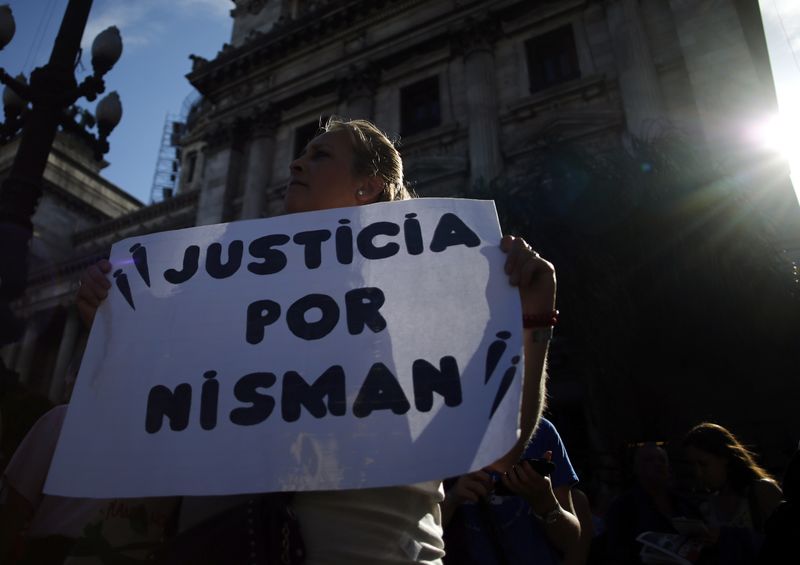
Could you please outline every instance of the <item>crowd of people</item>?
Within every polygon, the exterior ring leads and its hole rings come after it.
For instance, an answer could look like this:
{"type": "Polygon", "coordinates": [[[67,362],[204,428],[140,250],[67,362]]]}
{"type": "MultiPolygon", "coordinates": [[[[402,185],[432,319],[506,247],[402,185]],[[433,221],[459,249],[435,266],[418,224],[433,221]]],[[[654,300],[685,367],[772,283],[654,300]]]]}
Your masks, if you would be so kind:
{"type": "MultiPolygon", "coordinates": [[[[799,463],[796,454],[781,484],[757,463],[756,456],[723,426],[704,422],[689,430],[672,452],[690,462],[695,474],[694,489],[677,489],[665,446],[650,442],[635,446],[633,466],[634,485],[614,498],[605,485],[580,480],[556,426],[544,416],[546,354],[555,318],[555,269],[523,239],[507,235],[501,242],[509,284],[519,289],[522,304],[525,356],[520,439],[508,454],[485,468],[458,477],[388,488],[210,497],[169,497],[154,499],[70,499],[44,494],[43,487],[66,411],[66,404],[57,406],[38,419],[5,466],[0,511],[0,562],[11,564],[168,562],[172,563],[364,563],[597,564],[618,565],[656,561],[639,538],[648,531],[698,550],[689,561],[719,565],[782,563],[800,527],[796,498],[799,463]]],[[[402,160],[393,143],[369,121],[331,119],[290,167],[291,176],[286,195],[286,212],[293,213],[361,205],[411,198],[403,178],[402,160]]],[[[85,325],[91,326],[96,310],[109,293],[111,264],[103,260],[84,272],[76,302],[85,325]]]]}

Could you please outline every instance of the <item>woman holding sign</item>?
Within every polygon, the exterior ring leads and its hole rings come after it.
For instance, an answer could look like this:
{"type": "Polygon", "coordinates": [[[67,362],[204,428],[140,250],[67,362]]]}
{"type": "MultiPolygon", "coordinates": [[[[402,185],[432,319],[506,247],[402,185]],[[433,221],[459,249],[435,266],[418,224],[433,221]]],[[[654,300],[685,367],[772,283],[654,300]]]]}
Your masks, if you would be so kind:
{"type": "MultiPolygon", "coordinates": [[[[294,495],[291,505],[297,516],[310,563],[439,563],[444,553],[439,503],[444,499],[440,480],[406,486],[356,490],[299,492],[294,495]]],[[[360,120],[346,121],[331,119],[290,166],[291,175],[285,199],[287,213],[306,212],[408,199],[410,195],[404,184],[401,157],[391,141],[370,122],[360,120]]],[[[539,419],[545,382],[543,371],[550,332],[555,320],[555,273],[552,265],[541,257],[521,238],[506,235],[500,245],[507,254],[505,269],[510,284],[520,289],[524,319],[525,364],[520,439],[510,452],[491,466],[494,471],[505,472],[517,463],[539,419]]],[[[84,322],[91,324],[98,306],[107,296],[111,285],[107,278],[112,266],[108,261],[101,261],[84,272],[77,301],[84,322]]],[[[560,518],[567,528],[580,529],[577,520],[565,512],[560,518]]]]}

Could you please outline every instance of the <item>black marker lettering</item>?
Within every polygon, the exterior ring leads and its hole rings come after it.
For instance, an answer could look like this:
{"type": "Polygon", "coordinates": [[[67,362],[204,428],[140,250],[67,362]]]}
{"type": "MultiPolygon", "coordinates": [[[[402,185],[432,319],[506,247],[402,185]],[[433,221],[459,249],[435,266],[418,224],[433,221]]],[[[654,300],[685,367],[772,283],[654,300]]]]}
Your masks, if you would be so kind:
{"type": "Polygon", "coordinates": [[[411,255],[420,255],[423,251],[423,243],[420,225],[419,221],[416,218],[418,214],[411,213],[406,214],[403,228],[405,241],[407,252],[411,255]]]}
{"type": "Polygon", "coordinates": [[[237,272],[241,265],[242,261],[244,244],[242,240],[232,240],[228,246],[228,259],[227,263],[222,263],[222,244],[217,242],[211,244],[208,248],[206,258],[206,270],[210,276],[216,279],[222,279],[230,277],[237,272]]]}
{"type": "Polygon", "coordinates": [[[448,247],[458,245],[464,245],[468,247],[475,247],[480,245],[480,240],[476,234],[467,226],[463,222],[459,217],[451,213],[444,213],[440,219],[435,230],[430,246],[430,250],[436,252],[444,251],[448,247]]]}
{"type": "Polygon", "coordinates": [[[501,331],[496,334],[499,339],[491,343],[487,351],[486,365],[485,370],[485,377],[484,384],[488,383],[499,361],[506,349],[507,345],[504,341],[511,337],[511,333],[507,331],[501,331]]]}
{"type": "Polygon", "coordinates": [[[252,303],[248,306],[247,313],[246,338],[247,342],[251,344],[258,344],[264,339],[265,327],[277,321],[280,316],[281,309],[279,304],[271,300],[260,300],[252,303]]]}
{"type": "Polygon", "coordinates": [[[305,264],[308,269],[316,269],[321,265],[322,255],[322,243],[331,238],[331,232],[328,230],[312,230],[314,231],[301,232],[294,235],[293,239],[294,243],[304,246],[304,250],[305,264]]]}
{"type": "Polygon", "coordinates": [[[117,287],[131,308],[135,311],[135,307],[131,292],[131,291],[127,276],[121,269],[117,269],[113,274],[117,287]]]}
{"type": "Polygon", "coordinates": [[[350,221],[346,219],[342,219],[338,221],[342,225],[336,229],[335,242],[337,259],[340,264],[351,264],[353,257],[353,239],[352,230],[348,224],[350,221]]]}
{"type": "Polygon", "coordinates": [[[349,334],[357,335],[362,333],[365,325],[369,327],[375,334],[385,329],[387,323],[379,311],[385,300],[385,296],[379,288],[371,287],[366,287],[348,291],[345,295],[345,299],[347,314],[347,323],[349,334]]]}
{"type": "Polygon", "coordinates": [[[180,431],[185,429],[188,425],[191,406],[192,387],[187,383],[177,385],[174,392],[165,386],[157,385],[150,390],[147,403],[145,427],[146,431],[151,434],[157,433],[161,429],[164,415],[169,419],[170,427],[173,431],[180,431]]]}
{"type": "Polygon", "coordinates": [[[201,391],[200,422],[202,429],[207,430],[214,429],[217,423],[217,413],[219,393],[219,382],[214,378],[218,375],[216,371],[206,371],[203,376],[207,380],[203,383],[201,391]]]}
{"type": "Polygon", "coordinates": [[[230,414],[231,423],[242,426],[249,426],[258,424],[266,420],[271,414],[275,405],[275,401],[271,396],[258,392],[258,388],[269,388],[275,384],[276,378],[273,373],[263,372],[254,372],[246,375],[239,379],[234,387],[234,394],[237,400],[244,403],[249,403],[250,407],[241,407],[233,409],[230,414]]]}
{"type": "Polygon", "coordinates": [[[284,245],[290,241],[290,236],[282,234],[275,234],[261,237],[252,241],[248,248],[250,255],[257,259],[263,259],[262,263],[254,261],[249,263],[247,268],[251,272],[258,275],[274,274],[282,270],[287,265],[287,259],[285,254],[281,251],[272,248],[276,246],[284,245]]]}
{"type": "Polygon", "coordinates": [[[306,340],[316,340],[326,336],[334,329],[340,317],[339,308],[335,300],[328,295],[320,294],[309,294],[299,299],[290,306],[286,314],[286,322],[291,332],[299,338],[306,340]],[[322,312],[319,320],[315,322],[308,322],[304,317],[309,310],[317,308],[322,312]]]}
{"type": "Polygon", "coordinates": [[[146,248],[137,242],[130,249],[134,263],[138,273],[149,289],[150,286],[149,267],[148,265],[146,248]]]}
{"type": "Polygon", "coordinates": [[[512,359],[512,366],[507,369],[504,374],[501,381],[492,406],[490,414],[490,420],[498,408],[511,385],[517,370],[517,365],[520,360],[520,356],[514,356],[512,359]]]}
{"type": "Polygon", "coordinates": [[[460,405],[462,401],[462,393],[459,369],[455,358],[451,356],[441,357],[438,369],[426,360],[420,359],[413,361],[412,370],[414,387],[415,403],[417,410],[424,412],[430,411],[433,405],[433,392],[437,393],[444,397],[444,401],[447,406],[452,407],[460,405]]]}
{"type": "Polygon", "coordinates": [[[300,419],[301,407],[305,407],[314,418],[322,418],[329,413],[334,416],[343,416],[346,411],[346,398],[345,375],[342,367],[337,365],[329,368],[310,385],[296,371],[290,371],[284,374],[281,403],[282,417],[286,422],[292,422],[300,419]],[[326,407],[325,398],[327,398],[327,410],[326,407]]]}
{"type": "Polygon", "coordinates": [[[164,273],[165,280],[173,284],[180,284],[187,281],[197,272],[198,268],[200,249],[198,245],[192,245],[187,247],[184,253],[183,264],[181,271],[173,269],[167,269],[164,273]]]}
{"type": "Polygon", "coordinates": [[[410,404],[396,378],[383,363],[374,363],[370,369],[353,405],[353,414],[359,418],[367,417],[375,410],[391,410],[394,414],[401,415],[406,413],[410,408],[410,404]]]}
{"type": "Polygon", "coordinates": [[[357,237],[357,244],[359,251],[364,258],[373,260],[387,258],[396,254],[399,250],[399,246],[396,242],[391,242],[379,247],[375,245],[373,240],[378,236],[382,235],[387,236],[396,236],[400,231],[399,225],[389,222],[376,222],[367,226],[361,230],[357,237]]]}

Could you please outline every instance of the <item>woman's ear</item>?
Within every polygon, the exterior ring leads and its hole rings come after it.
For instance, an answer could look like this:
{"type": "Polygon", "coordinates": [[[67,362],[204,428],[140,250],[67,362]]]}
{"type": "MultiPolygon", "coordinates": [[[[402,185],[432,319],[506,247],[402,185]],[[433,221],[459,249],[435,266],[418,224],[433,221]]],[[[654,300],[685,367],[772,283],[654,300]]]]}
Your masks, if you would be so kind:
{"type": "Polygon", "coordinates": [[[356,198],[360,205],[371,203],[378,201],[384,190],[384,183],[380,176],[365,176],[363,183],[356,192],[356,198]]]}

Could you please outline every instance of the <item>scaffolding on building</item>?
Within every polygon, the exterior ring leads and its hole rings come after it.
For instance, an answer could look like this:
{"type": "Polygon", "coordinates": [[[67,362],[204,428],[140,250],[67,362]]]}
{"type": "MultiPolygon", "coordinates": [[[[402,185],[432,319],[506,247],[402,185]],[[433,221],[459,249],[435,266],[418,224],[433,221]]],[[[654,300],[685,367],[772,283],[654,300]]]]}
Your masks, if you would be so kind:
{"type": "Polygon", "coordinates": [[[179,144],[181,136],[185,129],[185,122],[173,114],[167,114],[165,121],[150,196],[150,203],[157,203],[173,196],[176,191],[180,175],[180,169],[181,157],[179,144]]]}

